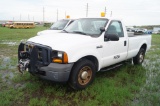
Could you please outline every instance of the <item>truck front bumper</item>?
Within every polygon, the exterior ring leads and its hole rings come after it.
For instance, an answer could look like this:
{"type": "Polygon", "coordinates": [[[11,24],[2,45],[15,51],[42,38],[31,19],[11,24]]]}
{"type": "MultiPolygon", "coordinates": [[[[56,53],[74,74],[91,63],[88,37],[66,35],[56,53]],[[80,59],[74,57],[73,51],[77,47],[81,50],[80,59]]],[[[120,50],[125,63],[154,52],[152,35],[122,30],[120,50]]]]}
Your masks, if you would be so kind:
{"type": "Polygon", "coordinates": [[[30,42],[26,43],[20,43],[18,50],[18,58],[19,62],[18,66],[18,70],[22,73],[26,70],[28,69],[29,72],[34,75],[37,75],[42,78],[45,79],[57,82],[64,82],[68,81],[70,74],[72,68],[74,63],[64,64],[52,63],[52,51],[53,51],[51,47],[34,43],[30,42]]]}
{"type": "Polygon", "coordinates": [[[41,67],[40,66],[39,71],[41,74],[38,75],[41,77],[41,78],[57,82],[64,82],[68,81],[70,74],[72,68],[74,63],[68,64],[61,64],[55,63],[51,63],[47,66],[41,67]]]}

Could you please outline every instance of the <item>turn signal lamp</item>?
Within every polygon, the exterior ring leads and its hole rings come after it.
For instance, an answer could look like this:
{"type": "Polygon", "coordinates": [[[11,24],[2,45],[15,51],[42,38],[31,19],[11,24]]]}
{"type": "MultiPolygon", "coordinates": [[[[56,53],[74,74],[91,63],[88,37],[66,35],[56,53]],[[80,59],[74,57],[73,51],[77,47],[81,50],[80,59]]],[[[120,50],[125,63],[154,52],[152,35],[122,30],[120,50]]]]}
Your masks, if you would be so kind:
{"type": "Polygon", "coordinates": [[[54,58],[52,61],[55,63],[62,63],[62,59],[54,58]]]}
{"type": "Polygon", "coordinates": [[[60,63],[67,64],[68,62],[68,57],[67,53],[63,52],[56,52],[55,54],[57,55],[52,58],[52,62],[56,63],[60,63]]]}

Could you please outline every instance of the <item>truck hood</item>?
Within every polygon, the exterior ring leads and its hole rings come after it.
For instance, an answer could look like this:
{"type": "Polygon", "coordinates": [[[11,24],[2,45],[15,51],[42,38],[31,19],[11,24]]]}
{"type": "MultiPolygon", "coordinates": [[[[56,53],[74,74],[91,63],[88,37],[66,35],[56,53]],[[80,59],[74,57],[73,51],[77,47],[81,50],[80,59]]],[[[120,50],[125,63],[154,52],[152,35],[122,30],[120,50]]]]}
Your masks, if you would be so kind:
{"type": "Polygon", "coordinates": [[[57,32],[61,32],[63,30],[44,30],[37,33],[37,35],[52,34],[57,33],[57,32]]]}
{"type": "Polygon", "coordinates": [[[76,48],[80,47],[81,46],[85,46],[90,45],[97,40],[97,39],[90,36],[78,34],[68,33],[56,33],[52,34],[48,34],[46,35],[36,36],[31,38],[26,42],[32,42],[48,46],[50,46],[52,49],[57,50],[65,51],[66,50],[71,49],[71,48],[76,46],[76,48]]]}

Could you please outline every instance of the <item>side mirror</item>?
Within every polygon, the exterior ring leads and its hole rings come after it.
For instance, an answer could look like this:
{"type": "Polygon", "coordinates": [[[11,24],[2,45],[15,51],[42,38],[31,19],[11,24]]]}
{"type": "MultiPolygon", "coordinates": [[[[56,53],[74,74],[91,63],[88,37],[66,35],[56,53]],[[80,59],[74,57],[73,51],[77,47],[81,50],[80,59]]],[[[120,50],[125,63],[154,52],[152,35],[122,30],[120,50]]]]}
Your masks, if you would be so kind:
{"type": "Polygon", "coordinates": [[[103,32],[105,31],[105,27],[100,27],[100,31],[103,32]]]}
{"type": "Polygon", "coordinates": [[[105,42],[106,41],[110,41],[108,40],[113,41],[119,41],[119,39],[118,35],[114,34],[106,34],[104,37],[105,42]]]}

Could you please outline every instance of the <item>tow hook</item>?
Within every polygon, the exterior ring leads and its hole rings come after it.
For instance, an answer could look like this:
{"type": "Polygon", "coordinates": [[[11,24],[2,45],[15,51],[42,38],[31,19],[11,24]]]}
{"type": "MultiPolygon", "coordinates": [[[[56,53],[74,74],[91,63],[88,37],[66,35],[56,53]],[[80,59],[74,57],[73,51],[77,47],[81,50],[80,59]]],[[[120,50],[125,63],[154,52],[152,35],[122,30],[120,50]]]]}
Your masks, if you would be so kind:
{"type": "Polygon", "coordinates": [[[19,64],[17,66],[19,72],[23,74],[25,70],[28,71],[28,67],[30,60],[26,59],[23,60],[22,58],[19,62],[19,64]]]}

